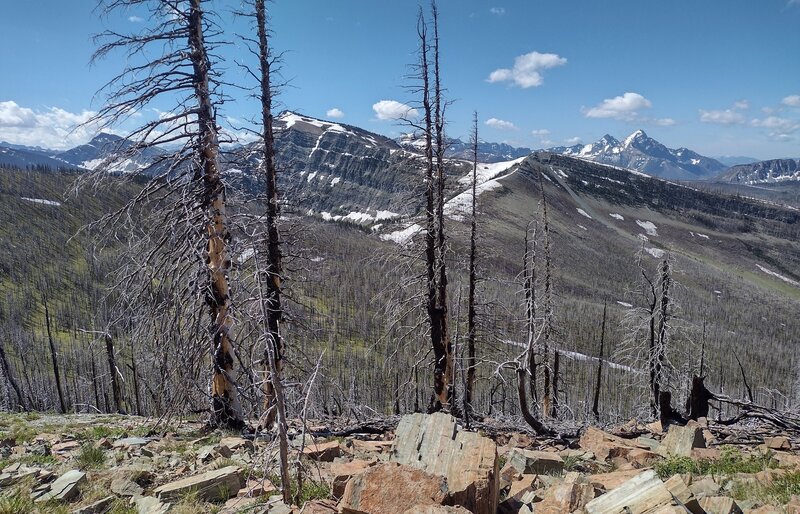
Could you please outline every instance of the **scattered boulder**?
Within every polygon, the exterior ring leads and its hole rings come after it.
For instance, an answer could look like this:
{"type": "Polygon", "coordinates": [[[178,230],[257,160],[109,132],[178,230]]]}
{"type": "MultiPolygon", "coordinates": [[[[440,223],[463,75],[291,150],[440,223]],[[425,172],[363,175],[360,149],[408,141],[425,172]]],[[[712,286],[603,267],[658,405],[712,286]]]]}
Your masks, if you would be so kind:
{"type": "Polygon", "coordinates": [[[106,513],[109,509],[115,498],[114,496],[108,496],[91,504],[78,509],[72,511],[72,514],[102,514],[106,513]]]}
{"type": "Polygon", "coordinates": [[[791,450],[791,443],[788,437],[784,436],[778,436],[774,437],[769,437],[764,439],[764,443],[767,448],[775,450],[791,450]]]}
{"type": "Polygon", "coordinates": [[[595,498],[595,490],[593,486],[589,484],[584,480],[578,480],[566,481],[555,485],[548,488],[543,497],[541,502],[535,504],[535,509],[532,509],[538,514],[557,514],[577,511],[584,508],[588,502],[595,498]]]}
{"type": "Polygon", "coordinates": [[[639,514],[654,512],[660,507],[673,505],[673,497],[671,493],[653,470],[647,470],[630,479],[617,488],[590,501],[585,506],[585,511],[589,514],[616,514],[620,513],[639,514]]]}
{"type": "Polygon", "coordinates": [[[254,443],[250,440],[239,437],[224,437],[220,440],[219,444],[228,448],[234,451],[243,450],[247,451],[251,451],[255,450],[254,443]]]}
{"type": "Polygon", "coordinates": [[[563,471],[564,461],[558,453],[519,449],[515,448],[508,454],[508,464],[520,473],[525,474],[559,474],[563,471]]]}
{"type": "Polygon", "coordinates": [[[154,494],[163,501],[172,501],[191,491],[197,491],[198,497],[207,501],[220,500],[226,500],[232,496],[235,496],[242,486],[242,478],[240,468],[236,466],[230,466],[183,479],[160,486],[154,490],[154,494]]]}
{"type": "Polygon", "coordinates": [[[729,497],[719,496],[709,496],[711,497],[702,498],[699,502],[701,507],[709,514],[742,514],[742,511],[733,499],[729,497]]]}
{"type": "Polygon", "coordinates": [[[347,483],[353,476],[366,470],[374,463],[372,462],[356,459],[350,462],[335,462],[331,465],[330,472],[332,476],[332,492],[334,497],[341,498],[343,494],[347,483]]]}
{"type": "Polygon", "coordinates": [[[705,439],[703,438],[702,429],[696,424],[683,426],[675,425],[671,425],[667,434],[663,440],[657,451],[661,455],[666,457],[672,455],[686,457],[691,457],[693,449],[700,448],[705,448],[705,439]]]}
{"type": "Polygon", "coordinates": [[[348,482],[339,505],[340,514],[393,514],[402,513],[416,506],[425,505],[435,505],[444,503],[449,493],[447,481],[444,477],[431,474],[417,468],[396,463],[381,463],[355,476],[348,482]]]}
{"type": "MultiPolygon", "coordinates": [[[[593,453],[599,461],[604,461],[618,457],[624,457],[629,453],[631,449],[639,447],[635,441],[624,439],[620,437],[612,435],[593,427],[588,427],[584,432],[579,440],[579,444],[582,449],[593,453]]],[[[648,445],[642,445],[643,449],[647,449],[648,445]]]]}
{"type": "MultiPolygon", "coordinates": [[[[402,417],[396,430],[391,460],[421,469],[429,473],[446,477],[453,504],[462,506],[476,514],[493,514],[497,507],[499,495],[498,480],[498,460],[496,444],[490,439],[473,432],[457,431],[455,419],[447,413],[436,413],[429,415],[416,413],[402,417]]],[[[552,454],[559,460],[558,454],[552,454]]]]}
{"type": "Polygon", "coordinates": [[[134,447],[138,447],[143,446],[147,444],[153,440],[152,438],[140,437],[127,437],[116,440],[113,444],[113,447],[117,448],[134,447]]]}
{"type": "Polygon", "coordinates": [[[394,442],[390,441],[376,440],[374,441],[354,439],[352,443],[354,451],[369,453],[382,453],[390,451],[394,442]]]}
{"type": "Polygon", "coordinates": [[[170,511],[171,506],[169,503],[165,503],[157,498],[150,496],[136,498],[134,502],[138,514],[165,514],[170,511]]]}
{"type": "Polygon", "coordinates": [[[71,470],[58,477],[43,493],[33,498],[38,503],[53,500],[69,501],[75,497],[79,492],[78,488],[86,479],[86,474],[78,470],[71,470]]]}
{"type": "Polygon", "coordinates": [[[633,469],[628,470],[614,471],[613,472],[590,475],[588,479],[591,484],[596,487],[606,491],[610,491],[615,489],[631,479],[641,474],[642,470],[633,469]]]}
{"type": "Polygon", "coordinates": [[[332,462],[335,458],[340,456],[341,452],[341,448],[339,442],[335,440],[323,443],[313,443],[303,448],[302,454],[314,460],[324,462],[332,462]]]}
{"type": "Polygon", "coordinates": [[[693,481],[689,488],[695,497],[701,498],[718,495],[720,487],[711,477],[705,477],[699,480],[693,481]]]}
{"type": "Polygon", "coordinates": [[[705,512],[686,483],[680,475],[674,475],[667,480],[664,484],[665,486],[673,496],[677,500],[688,510],[693,514],[705,514],[705,512]]]}
{"type": "Polygon", "coordinates": [[[112,481],[110,486],[111,492],[119,496],[126,497],[135,497],[142,496],[144,492],[143,488],[140,485],[129,479],[124,477],[115,477],[112,481]]]}

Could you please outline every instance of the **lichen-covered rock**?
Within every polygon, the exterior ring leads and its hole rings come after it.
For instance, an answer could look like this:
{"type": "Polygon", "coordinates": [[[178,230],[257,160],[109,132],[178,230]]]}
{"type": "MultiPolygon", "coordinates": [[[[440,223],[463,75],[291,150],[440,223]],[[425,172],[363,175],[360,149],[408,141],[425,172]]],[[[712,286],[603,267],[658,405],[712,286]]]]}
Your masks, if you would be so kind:
{"type": "Polygon", "coordinates": [[[435,413],[430,415],[422,414],[415,414],[404,416],[398,425],[392,450],[391,460],[420,469],[432,474],[446,477],[453,504],[462,506],[476,514],[492,514],[496,511],[499,495],[498,479],[499,469],[496,444],[491,440],[476,433],[456,430],[455,418],[446,413],[435,413]]]}

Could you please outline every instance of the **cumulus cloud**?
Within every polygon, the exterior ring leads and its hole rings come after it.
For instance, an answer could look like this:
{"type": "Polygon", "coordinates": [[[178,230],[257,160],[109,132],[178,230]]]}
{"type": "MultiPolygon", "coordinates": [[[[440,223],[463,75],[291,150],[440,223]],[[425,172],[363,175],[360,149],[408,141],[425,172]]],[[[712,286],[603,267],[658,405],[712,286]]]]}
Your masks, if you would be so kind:
{"type": "Polygon", "coordinates": [[[700,121],[704,123],[708,123],[726,125],[743,124],[746,118],[739,112],[732,109],[720,110],[707,110],[699,109],[700,121]]]}
{"type": "Polygon", "coordinates": [[[134,23],[140,23],[144,21],[143,18],[133,15],[135,16],[131,16],[128,18],[129,22],[134,23]]]}
{"type": "Polygon", "coordinates": [[[510,81],[513,84],[523,88],[537,87],[543,84],[542,70],[548,69],[565,65],[567,63],[567,59],[552,53],[541,53],[534,51],[517,57],[516,57],[512,68],[503,68],[497,69],[491,72],[487,80],[491,83],[510,81]]]}
{"type": "Polygon", "coordinates": [[[381,100],[372,106],[378,120],[396,120],[401,119],[416,118],[419,114],[417,110],[403,103],[393,100],[381,100]]]}
{"type": "Polygon", "coordinates": [[[699,109],[700,122],[724,125],[729,125],[742,124],[746,121],[744,115],[740,111],[749,109],[750,105],[747,100],[741,100],[734,103],[731,108],[723,110],[709,110],[699,109]]]}
{"type": "Polygon", "coordinates": [[[800,121],[790,119],[776,116],[769,116],[762,119],[752,119],[750,123],[753,127],[768,129],[767,135],[770,139],[781,142],[785,142],[794,140],[793,134],[800,129],[800,121]]]}
{"type": "Polygon", "coordinates": [[[544,137],[550,134],[550,131],[547,129],[536,129],[531,131],[532,135],[544,137]]]}
{"type": "Polygon", "coordinates": [[[564,142],[568,145],[572,146],[578,144],[582,142],[581,138],[576,136],[576,137],[569,138],[564,140],[564,142]]]}
{"type": "Polygon", "coordinates": [[[784,98],[783,98],[781,103],[785,106],[792,107],[800,107],[800,95],[791,95],[784,98]]]}
{"type": "Polygon", "coordinates": [[[517,127],[511,122],[493,117],[485,121],[485,125],[489,126],[489,127],[501,130],[517,130],[517,127]]]}
{"type": "Polygon", "coordinates": [[[44,110],[36,110],[21,106],[13,101],[0,101],[0,139],[14,144],[33,146],[40,146],[52,149],[65,149],[88,142],[99,130],[99,126],[84,125],[97,113],[85,110],[78,113],[73,113],[54,106],[44,110]]]}
{"type": "Polygon", "coordinates": [[[585,116],[591,118],[598,118],[613,119],[625,121],[633,121],[638,118],[640,110],[649,108],[653,105],[650,101],[640,94],[632,92],[627,92],[622,95],[609,99],[605,99],[595,107],[583,109],[585,116]]]}
{"type": "Polygon", "coordinates": [[[331,118],[341,118],[345,115],[343,111],[338,108],[333,108],[329,109],[326,113],[327,116],[331,118]]]}
{"type": "Polygon", "coordinates": [[[505,8],[503,7],[493,7],[489,10],[491,14],[498,16],[502,16],[505,12],[505,8]]]}
{"type": "Polygon", "coordinates": [[[670,118],[657,118],[655,119],[649,120],[651,119],[647,119],[644,121],[652,123],[658,126],[672,126],[676,124],[677,123],[674,119],[670,118]]]}

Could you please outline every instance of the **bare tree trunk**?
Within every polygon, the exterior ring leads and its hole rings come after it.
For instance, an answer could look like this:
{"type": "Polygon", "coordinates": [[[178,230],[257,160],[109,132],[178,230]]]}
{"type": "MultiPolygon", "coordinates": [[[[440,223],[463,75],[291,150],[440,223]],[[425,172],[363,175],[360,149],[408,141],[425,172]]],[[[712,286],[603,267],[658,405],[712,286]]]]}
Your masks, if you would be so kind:
{"type": "Polygon", "coordinates": [[[114,346],[113,339],[108,331],[104,335],[106,353],[110,376],[115,413],[125,414],[121,390],[119,382],[119,371],[117,367],[114,352],[114,346]]]}
{"type": "Polygon", "coordinates": [[[243,414],[233,376],[233,350],[231,338],[230,291],[227,277],[230,264],[227,245],[230,237],[225,209],[225,190],[218,163],[219,145],[215,114],[209,87],[209,61],[203,37],[203,13],[200,0],[190,0],[189,25],[189,44],[194,75],[193,81],[197,102],[197,119],[199,139],[199,153],[197,157],[203,184],[203,207],[206,213],[205,225],[207,240],[207,268],[208,290],[205,298],[211,315],[210,332],[213,341],[212,352],[212,380],[211,385],[212,407],[211,425],[240,428],[244,425],[243,414]]]}
{"type": "Polygon", "coordinates": [[[42,297],[45,315],[46,328],[51,356],[56,388],[58,396],[61,412],[66,413],[67,409],[61,383],[60,372],[55,344],[52,334],[50,317],[47,298],[46,294],[43,294],[42,297]]]}
{"type": "Polygon", "coordinates": [[[540,190],[542,198],[542,212],[544,255],[544,310],[543,331],[542,335],[543,343],[544,368],[543,372],[544,376],[543,390],[542,411],[544,416],[552,415],[553,405],[553,401],[551,397],[551,371],[549,361],[550,349],[550,345],[553,334],[553,310],[551,264],[550,252],[549,223],[547,208],[547,204],[542,176],[540,173],[539,180],[540,190]]]}
{"type": "Polygon", "coordinates": [[[599,401],[602,376],[602,367],[604,355],[604,344],[607,313],[607,304],[604,302],[603,314],[601,326],[601,330],[600,345],[598,355],[598,364],[596,380],[592,408],[592,412],[596,421],[599,421],[599,401]]]}
{"type": "Polygon", "coordinates": [[[283,357],[283,342],[280,331],[280,324],[282,320],[281,287],[282,259],[278,228],[279,203],[273,129],[270,49],[267,34],[265,0],[255,0],[254,4],[259,44],[260,84],[262,115],[262,136],[264,148],[264,158],[259,171],[264,174],[267,203],[267,254],[266,295],[261,280],[261,268],[258,264],[258,253],[255,253],[262,314],[266,327],[265,353],[269,367],[269,377],[265,384],[266,414],[266,427],[277,425],[282,497],[285,504],[291,504],[291,497],[288,452],[287,424],[282,379],[283,357]]]}
{"type": "MultiPolygon", "coordinates": [[[[269,333],[269,344],[272,348],[276,372],[275,379],[280,380],[283,367],[283,340],[280,333],[280,324],[283,316],[281,294],[282,255],[278,230],[279,198],[277,187],[277,172],[275,158],[272,107],[271,69],[271,57],[266,22],[265,0],[255,0],[255,12],[258,29],[260,73],[260,82],[262,117],[262,136],[264,147],[264,158],[259,171],[263,174],[265,181],[265,192],[267,199],[266,223],[267,227],[267,251],[266,310],[265,314],[269,333]]],[[[271,427],[275,421],[277,397],[271,380],[265,384],[266,413],[266,426],[271,427]]]]}
{"type": "MultiPolygon", "coordinates": [[[[468,305],[468,342],[467,375],[465,391],[465,409],[472,408],[473,394],[476,376],[476,307],[475,303],[476,289],[476,249],[477,227],[477,176],[478,154],[478,119],[477,112],[473,112],[473,132],[472,136],[473,156],[471,215],[470,241],[468,305]]],[[[464,415],[468,415],[466,409],[464,415]]]]}
{"type": "Polygon", "coordinates": [[[436,293],[435,303],[436,317],[439,327],[436,333],[436,339],[432,341],[435,361],[435,395],[432,410],[439,410],[446,407],[452,407],[454,389],[449,379],[453,376],[453,358],[452,343],[449,336],[446,260],[446,248],[444,206],[445,196],[444,145],[444,108],[441,91],[439,57],[438,11],[435,1],[432,4],[432,19],[434,32],[433,57],[434,77],[434,119],[436,178],[436,216],[435,227],[436,239],[435,243],[436,293]]]}
{"type": "Polygon", "coordinates": [[[660,406],[661,402],[660,383],[664,364],[669,325],[669,316],[671,277],[671,270],[669,264],[669,255],[662,262],[661,270],[660,285],[661,292],[660,296],[659,315],[657,334],[656,354],[654,360],[655,382],[655,387],[654,392],[657,396],[660,406]]]}
{"type": "Polygon", "coordinates": [[[18,404],[24,410],[28,410],[28,403],[22,393],[20,388],[13,375],[4,349],[4,345],[0,343],[0,365],[2,368],[3,375],[11,386],[17,396],[18,404]]]}
{"type": "Polygon", "coordinates": [[[558,398],[560,371],[560,353],[557,348],[554,351],[553,370],[552,393],[551,413],[549,414],[553,417],[557,417],[558,411],[558,398]]]}
{"type": "Polygon", "coordinates": [[[523,285],[525,297],[526,315],[527,345],[530,349],[527,353],[527,370],[529,374],[529,387],[533,402],[538,405],[537,372],[537,366],[535,346],[536,332],[536,228],[534,226],[533,237],[529,237],[530,232],[529,223],[525,231],[523,265],[523,285]]]}
{"type": "Polygon", "coordinates": [[[548,428],[531,413],[528,405],[526,396],[525,371],[522,367],[518,367],[516,371],[517,375],[517,389],[520,407],[524,419],[538,435],[547,435],[553,432],[548,428]]]}

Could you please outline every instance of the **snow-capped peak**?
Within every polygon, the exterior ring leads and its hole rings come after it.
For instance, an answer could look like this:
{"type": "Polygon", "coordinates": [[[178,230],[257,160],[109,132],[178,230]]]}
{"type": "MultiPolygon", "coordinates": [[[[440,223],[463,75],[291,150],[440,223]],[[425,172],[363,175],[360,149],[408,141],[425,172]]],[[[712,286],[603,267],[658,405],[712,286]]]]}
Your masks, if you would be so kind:
{"type": "Polygon", "coordinates": [[[648,139],[647,135],[642,129],[638,129],[627,137],[624,141],[623,146],[628,147],[635,142],[636,142],[648,139]]]}

